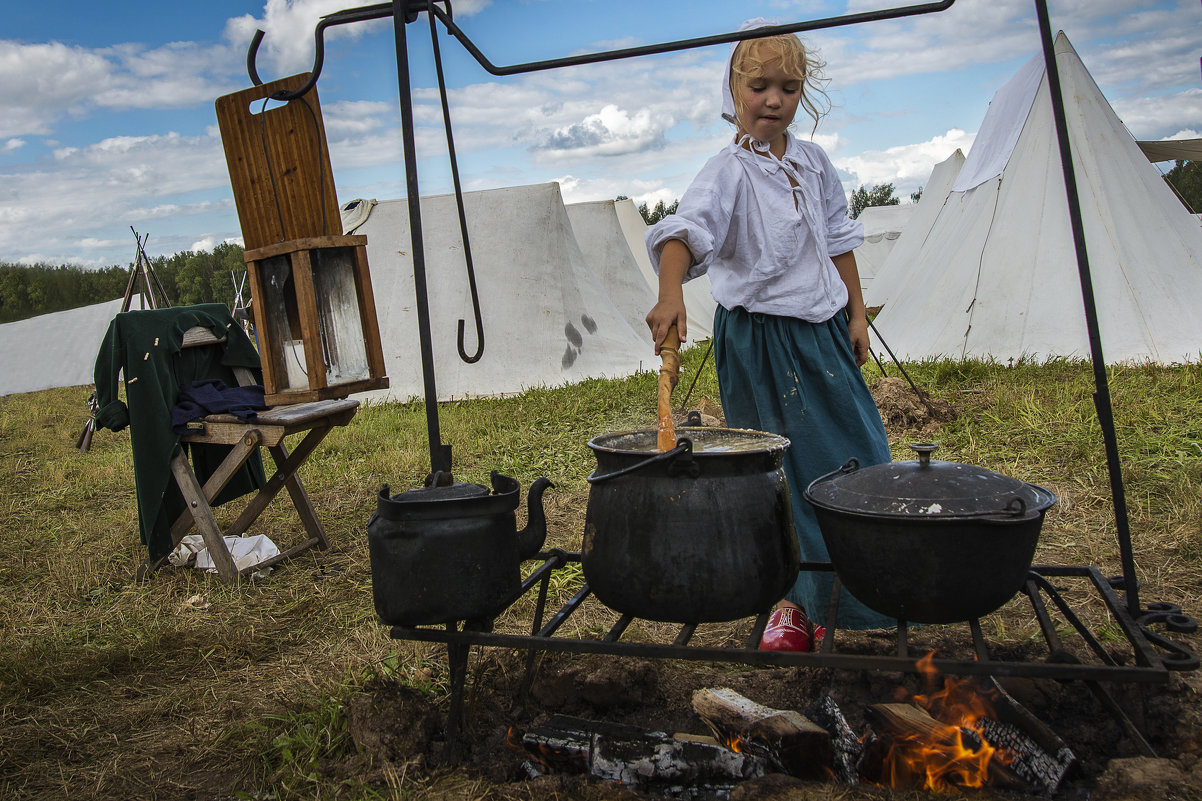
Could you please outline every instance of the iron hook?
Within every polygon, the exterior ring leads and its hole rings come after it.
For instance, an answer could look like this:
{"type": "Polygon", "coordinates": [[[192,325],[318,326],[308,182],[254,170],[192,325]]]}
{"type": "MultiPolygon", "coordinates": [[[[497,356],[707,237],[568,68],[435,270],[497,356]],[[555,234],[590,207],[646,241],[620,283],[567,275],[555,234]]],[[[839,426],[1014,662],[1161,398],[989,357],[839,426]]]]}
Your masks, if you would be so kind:
{"type": "MultiPolygon", "coordinates": [[[[432,47],[439,89],[450,164],[464,250],[464,255],[475,322],[477,345],[476,352],[469,355],[464,347],[466,323],[463,318],[458,319],[457,346],[461,360],[469,364],[479,361],[484,352],[485,342],[481,310],[458,168],[445,81],[435,19],[433,12],[428,17],[432,47]]],[[[446,4],[448,16],[451,10],[449,0],[446,4]]],[[[428,8],[433,8],[434,4],[430,3],[428,8]]]]}

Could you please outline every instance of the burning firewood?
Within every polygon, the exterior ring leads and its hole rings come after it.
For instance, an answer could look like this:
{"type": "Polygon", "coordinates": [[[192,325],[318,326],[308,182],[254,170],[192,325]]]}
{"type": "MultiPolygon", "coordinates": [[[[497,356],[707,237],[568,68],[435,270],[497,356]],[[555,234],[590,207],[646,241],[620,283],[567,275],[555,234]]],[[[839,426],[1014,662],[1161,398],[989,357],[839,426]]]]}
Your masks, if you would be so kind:
{"type": "Polygon", "coordinates": [[[830,779],[834,776],[834,752],[830,733],[797,711],[774,709],[755,702],[728,688],[713,688],[695,691],[692,704],[695,713],[707,724],[718,740],[727,743],[734,749],[764,754],[779,770],[801,778],[830,779]]]}
{"type": "Polygon", "coordinates": [[[986,738],[1006,754],[1010,768],[1025,780],[1038,788],[1041,794],[1051,796],[1057,791],[1061,782],[1078,767],[1076,755],[1056,733],[1012,697],[991,677],[986,685],[993,701],[993,716],[982,720],[982,730],[986,738]]]}
{"type": "Polygon", "coordinates": [[[834,772],[836,781],[842,784],[856,784],[859,780],[858,768],[864,749],[858,734],[851,728],[837,702],[830,695],[824,695],[812,703],[805,711],[806,717],[826,729],[831,735],[834,754],[834,772]]]}
{"type": "Polygon", "coordinates": [[[972,729],[939,721],[918,706],[902,703],[873,704],[866,709],[866,716],[877,737],[867,745],[861,764],[861,772],[868,780],[896,788],[941,789],[990,786],[995,788],[1031,792],[1035,788],[1016,774],[999,758],[997,749],[983,739],[972,729]]]}

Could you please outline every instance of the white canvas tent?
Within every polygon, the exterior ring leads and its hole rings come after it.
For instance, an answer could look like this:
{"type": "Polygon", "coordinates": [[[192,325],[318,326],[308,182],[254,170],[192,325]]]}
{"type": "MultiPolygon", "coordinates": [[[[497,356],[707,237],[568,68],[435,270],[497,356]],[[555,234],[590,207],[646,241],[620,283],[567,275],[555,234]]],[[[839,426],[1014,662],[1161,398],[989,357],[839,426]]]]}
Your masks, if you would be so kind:
{"type": "MultiPolygon", "coordinates": [[[[909,269],[906,283],[888,297],[874,325],[899,358],[953,357],[1034,358],[1090,356],[1078,271],[1043,59],[1039,54],[996,94],[957,182],[909,269]]],[[[1202,229],[1169,190],[1110,107],[1062,32],[1055,43],[1104,354],[1108,362],[1143,361],[1166,363],[1198,359],[1202,351],[1202,229]]]]}
{"type": "MultiPolygon", "coordinates": [[[[103,338],[111,321],[121,311],[123,297],[110,301],[0,325],[0,395],[39,391],[44,389],[92,384],[95,362],[103,338]]],[[[141,296],[135,295],[131,301],[131,308],[140,308],[141,296]]]]}
{"type": "MultiPolygon", "coordinates": [[[[465,351],[476,352],[475,324],[454,195],[422,197],[421,207],[436,382],[439,399],[502,395],[538,386],[557,386],[591,377],[616,377],[656,367],[649,337],[635,333],[588,266],[573,234],[557,183],[464,193],[464,203],[485,335],[483,358],[471,365],[461,360],[457,345],[457,320],[465,320],[465,351]]],[[[377,202],[354,233],[368,236],[367,251],[390,389],[365,394],[365,398],[406,400],[424,396],[407,200],[389,200],[377,202]]]]}
{"type": "Polygon", "coordinates": [[[639,269],[617,216],[614,200],[567,204],[566,209],[575,238],[588,264],[633,330],[640,334],[645,333],[648,343],[651,336],[645,322],[646,314],[656,302],[657,294],[639,269]]]}
{"type": "MultiPolygon", "coordinates": [[[[596,201],[566,205],[576,238],[586,259],[636,332],[650,334],[645,322],[646,314],[656,302],[658,294],[658,281],[647,253],[644,236],[648,227],[631,199],[596,201]]],[[[701,340],[711,336],[715,302],[710,295],[708,276],[687,283],[684,287],[689,341],[701,340]]]]}
{"type": "Polygon", "coordinates": [[[866,305],[871,306],[884,304],[908,279],[908,271],[914,263],[945,203],[958,174],[965,161],[962,151],[958,148],[950,157],[935,165],[925,186],[921,197],[906,223],[906,235],[899,237],[890,249],[885,259],[869,282],[863,282],[866,305]]]}
{"type": "Polygon", "coordinates": [[[864,242],[853,251],[862,288],[867,292],[867,287],[880,271],[916,208],[916,204],[911,203],[903,205],[877,206],[864,208],[857,218],[864,227],[864,242]]]}
{"type": "MultiPolygon", "coordinates": [[[[689,342],[699,341],[711,337],[716,303],[711,296],[709,276],[704,275],[683,284],[683,291],[686,310],[689,342]]],[[[615,212],[640,271],[657,296],[658,292],[658,277],[652,266],[645,240],[646,231],[648,226],[632,200],[615,201],[615,212]]]]}

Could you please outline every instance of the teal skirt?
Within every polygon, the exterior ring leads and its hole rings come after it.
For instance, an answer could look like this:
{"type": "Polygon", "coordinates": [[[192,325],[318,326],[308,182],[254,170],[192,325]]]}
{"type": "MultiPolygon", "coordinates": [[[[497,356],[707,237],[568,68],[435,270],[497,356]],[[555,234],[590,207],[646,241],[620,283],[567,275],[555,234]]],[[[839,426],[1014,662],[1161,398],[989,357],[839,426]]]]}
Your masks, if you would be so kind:
{"type": "MultiPolygon", "coordinates": [[[[799,319],[748,312],[742,308],[727,310],[719,305],[714,316],[714,351],[723,410],[727,426],[770,432],[787,437],[792,444],[784,454],[784,468],[791,496],[794,525],[803,561],[830,561],[813,508],[802,494],[811,481],[838,468],[854,456],[862,467],[891,461],[887,436],[878,411],[855,360],[843,312],[824,323],[813,324],[799,319]]],[[[834,575],[826,571],[802,571],[786,598],[804,608],[813,622],[826,625],[834,575]]],[[[897,621],[870,610],[843,589],[839,600],[838,627],[854,629],[891,628],[897,621]]]]}

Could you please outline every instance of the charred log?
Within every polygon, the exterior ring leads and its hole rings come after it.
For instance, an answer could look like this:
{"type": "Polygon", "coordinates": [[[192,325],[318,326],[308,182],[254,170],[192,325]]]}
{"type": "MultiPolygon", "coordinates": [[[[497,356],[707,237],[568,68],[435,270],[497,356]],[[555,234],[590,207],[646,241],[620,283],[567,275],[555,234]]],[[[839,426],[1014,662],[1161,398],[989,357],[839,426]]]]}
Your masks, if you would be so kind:
{"type": "Polygon", "coordinates": [[[724,799],[738,782],[767,773],[766,761],[757,755],[736,752],[709,737],[681,734],[674,735],[633,726],[555,715],[542,724],[523,733],[518,741],[542,772],[582,773],[642,791],[695,799],[724,799]]]}
{"type": "Polygon", "coordinates": [[[864,747],[860,738],[848,723],[837,702],[827,694],[812,703],[805,711],[806,717],[821,726],[830,734],[833,751],[833,767],[836,780],[842,784],[856,784],[859,780],[858,767],[862,758],[864,747]]]}
{"type": "Polygon", "coordinates": [[[693,710],[707,725],[718,740],[740,750],[763,754],[774,768],[800,778],[826,780],[835,779],[833,738],[826,728],[813,722],[797,711],[773,709],[753,701],[728,688],[713,688],[695,691],[692,701],[693,710]]]}

